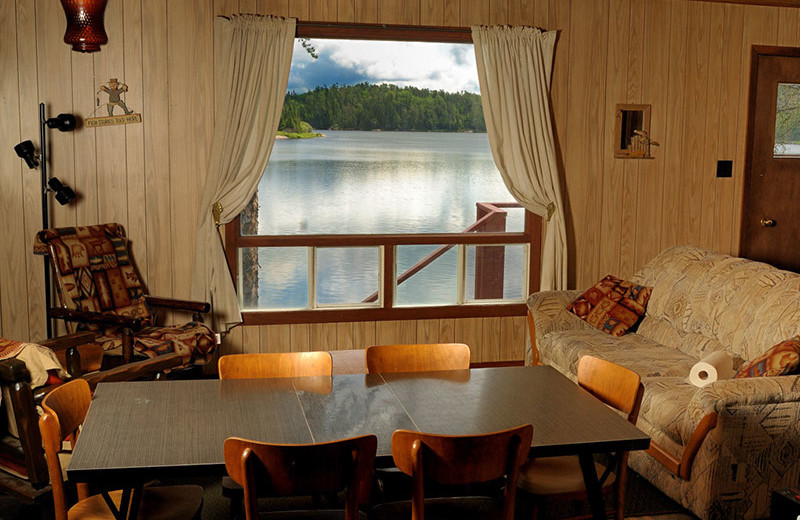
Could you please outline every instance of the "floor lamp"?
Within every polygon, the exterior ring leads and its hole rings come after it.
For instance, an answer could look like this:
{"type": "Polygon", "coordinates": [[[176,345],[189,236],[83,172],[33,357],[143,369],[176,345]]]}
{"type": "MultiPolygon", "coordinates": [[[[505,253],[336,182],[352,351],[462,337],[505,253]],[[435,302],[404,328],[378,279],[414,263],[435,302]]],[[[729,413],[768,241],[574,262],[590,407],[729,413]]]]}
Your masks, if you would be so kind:
{"type": "MultiPolygon", "coordinates": [[[[41,195],[42,229],[49,229],[49,214],[48,193],[54,193],[57,201],[62,205],[69,204],[76,196],[75,192],[55,177],[49,177],[47,169],[47,129],[57,129],[62,132],[73,131],[76,126],[76,117],[71,114],[60,114],[53,118],[47,119],[45,104],[40,102],[39,110],[40,144],[39,154],[37,154],[33,143],[29,140],[21,142],[14,147],[16,154],[25,161],[30,170],[40,167],[41,195]]],[[[50,269],[48,262],[48,257],[44,257],[45,316],[48,339],[52,337],[52,322],[48,315],[51,304],[50,269]]]]}

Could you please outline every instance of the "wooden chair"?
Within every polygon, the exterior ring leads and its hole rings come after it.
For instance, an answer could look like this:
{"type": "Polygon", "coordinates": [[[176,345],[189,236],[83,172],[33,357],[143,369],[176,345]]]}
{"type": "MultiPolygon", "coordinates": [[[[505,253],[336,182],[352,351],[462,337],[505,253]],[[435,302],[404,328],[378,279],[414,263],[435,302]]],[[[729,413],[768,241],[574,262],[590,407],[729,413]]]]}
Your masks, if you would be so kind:
{"type": "Polygon", "coordinates": [[[486,434],[466,436],[447,436],[403,430],[396,430],[392,437],[392,455],[397,467],[413,479],[412,501],[377,505],[371,512],[370,517],[376,520],[385,520],[397,518],[424,520],[426,512],[433,518],[464,518],[513,520],[514,516],[516,488],[520,465],[525,461],[531,444],[533,427],[529,424],[507,430],[486,434]],[[426,486],[435,485],[458,486],[494,481],[504,479],[502,503],[493,497],[425,498],[426,486]]]}
{"type": "Polygon", "coordinates": [[[224,455],[227,469],[232,478],[244,488],[246,520],[289,518],[342,518],[341,511],[314,511],[305,516],[297,512],[274,512],[259,515],[258,497],[266,495],[275,496],[328,495],[346,490],[344,517],[347,520],[355,520],[360,517],[358,506],[364,499],[361,495],[371,481],[378,439],[373,434],[325,443],[300,445],[283,445],[264,443],[237,438],[227,438],[224,444],[224,455]]]}
{"type": "Polygon", "coordinates": [[[294,353],[268,353],[227,355],[220,357],[218,364],[219,379],[227,379],[279,378],[287,377],[332,376],[332,358],[328,352],[296,352],[294,353]]]}
{"type": "MultiPolygon", "coordinates": [[[[582,473],[577,455],[531,459],[522,468],[519,480],[519,488],[524,491],[520,497],[523,503],[530,498],[532,518],[537,518],[538,512],[545,501],[586,500],[586,492],[582,473]]],[[[583,356],[579,361],[577,373],[578,384],[590,393],[608,405],[626,414],[629,422],[636,424],[644,390],[639,375],[632,371],[610,362],[591,356],[583,356]]],[[[595,469],[600,476],[600,482],[604,495],[612,494],[616,497],[615,514],[616,520],[622,520],[624,515],[624,494],[627,471],[628,452],[622,452],[611,457],[612,461],[608,468],[600,463],[595,463],[595,469]]]]}
{"type": "MultiPolygon", "coordinates": [[[[221,356],[218,362],[219,379],[249,379],[295,377],[332,376],[332,359],[329,352],[312,352],[237,354],[221,356]]],[[[230,517],[235,518],[240,514],[242,501],[244,497],[243,489],[229,475],[222,479],[222,494],[231,500],[230,509],[230,517]]],[[[318,393],[330,392],[330,380],[325,384],[319,381],[309,383],[308,390],[318,393]]]]}
{"type": "Polygon", "coordinates": [[[470,358],[470,351],[468,345],[455,343],[436,344],[379,345],[368,347],[365,354],[368,373],[384,373],[430,371],[457,370],[469,370],[470,358]]]}
{"type": "MultiPolygon", "coordinates": [[[[88,485],[77,484],[78,502],[68,509],[65,494],[61,462],[59,456],[64,441],[68,439],[73,446],[77,443],[80,427],[84,420],[91,401],[89,385],[85,380],[77,379],[59,386],[50,392],[42,401],[43,414],[38,421],[44,446],[51,483],[56,520],[115,520],[115,515],[107,504],[104,495],[89,496],[88,485]]],[[[203,492],[201,486],[182,486],[144,487],[139,503],[132,503],[131,508],[137,508],[140,517],[152,520],[160,519],[181,520],[199,519],[202,506],[203,492]]],[[[116,506],[126,512],[129,493],[114,491],[107,494],[116,506]]]]}

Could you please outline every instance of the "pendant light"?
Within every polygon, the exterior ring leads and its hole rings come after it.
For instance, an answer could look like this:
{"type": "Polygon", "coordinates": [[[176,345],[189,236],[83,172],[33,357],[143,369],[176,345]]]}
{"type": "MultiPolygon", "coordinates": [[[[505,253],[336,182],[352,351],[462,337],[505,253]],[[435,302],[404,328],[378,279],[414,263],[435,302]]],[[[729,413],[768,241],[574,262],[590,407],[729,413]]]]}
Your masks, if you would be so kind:
{"type": "Polygon", "coordinates": [[[107,0],[60,0],[67,19],[67,27],[64,37],[64,42],[71,45],[73,51],[90,53],[100,51],[100,46],[109,42],[104,26],[104,16],[107,0]]]}

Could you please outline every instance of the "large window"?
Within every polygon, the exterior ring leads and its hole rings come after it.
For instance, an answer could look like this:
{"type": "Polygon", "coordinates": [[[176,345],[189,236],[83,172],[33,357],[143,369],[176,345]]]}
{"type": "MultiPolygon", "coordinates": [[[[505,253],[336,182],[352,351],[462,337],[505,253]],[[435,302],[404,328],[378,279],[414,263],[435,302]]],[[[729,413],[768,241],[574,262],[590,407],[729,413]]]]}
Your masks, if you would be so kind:
{"type": "Polygon", "coordinates": [[[524,299],[538,284],[540,221],[514,202],[493,162],[484,125],[472,45],[451,43],[306,39],[296,41],[286,101],[279,133],[266,170],[251,203],[228,228],[228,254],[247,323],[396,319],[454,316],[514,315],[524,313],[524,299]]]}

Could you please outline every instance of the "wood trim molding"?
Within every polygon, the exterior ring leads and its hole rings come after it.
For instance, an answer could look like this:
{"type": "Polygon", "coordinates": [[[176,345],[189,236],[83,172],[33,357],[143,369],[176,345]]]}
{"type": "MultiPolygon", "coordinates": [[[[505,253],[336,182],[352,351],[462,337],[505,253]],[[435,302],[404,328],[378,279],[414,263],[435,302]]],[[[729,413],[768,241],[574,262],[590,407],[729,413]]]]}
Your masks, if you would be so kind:
{"type": "Polygon", "coordinates": [[[332,323],[362,321],[383,321],[462,318],[479,318],[513,316],[524,316],[527,308],[523,302],[518,304],[480,304],[456,306],[424,307],[392,307],[317,309],[307,310],[267,311],[247,311],[242,313],[245,326],[255,325],[293,324],[310,323],[332,323]]]}
{"type": "Polygon", "coordinates": [[[800,7],[800,0],[690,0],[693,1],[706,1],[718,3],[725,3],[758,6],[788,7],[800,7]]]}
{"type": "Polygon", "coordinates": [[[471,28],[469,27],[418,26],[387,24],[316,22],[311,21],[297,21],[296,37],[303,38],[317,38],[379,40],[413,41],[473,44],[471,28]]]}

